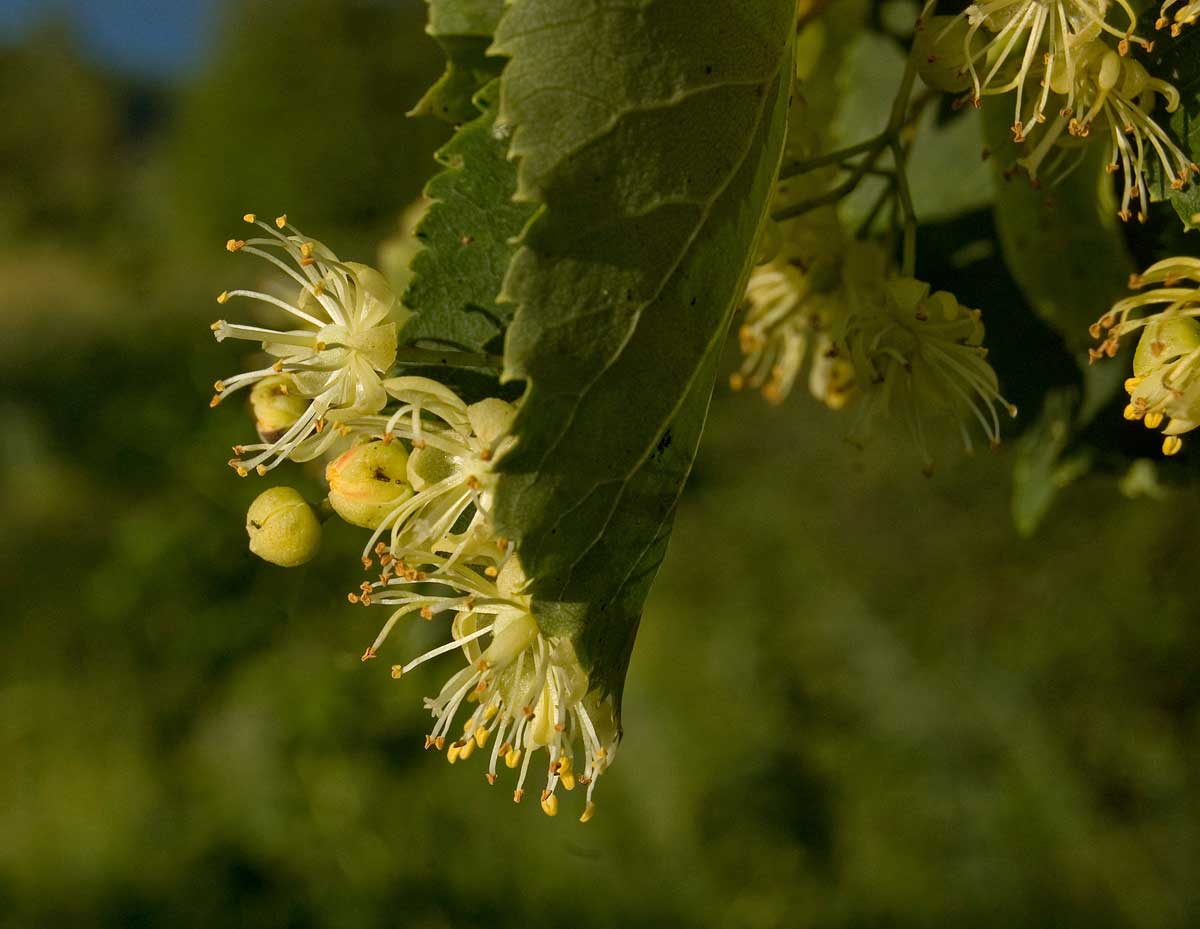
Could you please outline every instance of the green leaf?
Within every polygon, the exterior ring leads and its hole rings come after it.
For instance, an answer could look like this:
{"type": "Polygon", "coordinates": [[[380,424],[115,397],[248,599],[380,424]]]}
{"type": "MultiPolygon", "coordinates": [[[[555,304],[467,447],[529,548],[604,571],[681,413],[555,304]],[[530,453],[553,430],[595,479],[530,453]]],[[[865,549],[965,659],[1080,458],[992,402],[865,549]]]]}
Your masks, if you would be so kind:
{"type": "Polygon", "coordinates": [[[415,232],[424,247],[412,260],[413,280],[403,296],[404,304],[418,313],[402,330],[402,343],[423,347],[446,347],[475,353],[498,347],[499,339],[512,316],[513,306],[497,302],[504,275],[515,250],[513,242],[532,214],[533,207],[511,200],[516,187],[516,169],[506,158],[509,134],[496,121],[498,84],[494,82],[475,97],[484,114],[459,130],[437,154],[438,161],[446,167],[428,183],[425,193],[433,202],[415,232]]]}
{"type": "MultiPolygon", "coordinates": [[[[916,215],[921,222],[942,222],[988,205],[993,194],[990,173],[981,156],[979,112],[971,108],[940,124],[935,107],[924,108],[913,133],[914,142],[906,159],[907,174],[916,215]]],[[[836,79],[841,91],[833,127],[837,136],[846,143],[857,142],[887,126],[893,99],[907,64],[907,53],[890,37],[865,29],[846,41],[844,63],[836,79]]],[[[847,228],[856,228],[872,213],[874,205],[888,187],[885,178],[867,178],[838,207],[847,228]]],[[[893,167],[890,155],[880,160],[880,167],[893,167]]]]}
{"type": "MultiPolygon", "coordinates": [[[[1164,120],[1177,141],[1193,163],[1200,163],[1200,30],[1194,26],[1172,39],[1166,31],[1159,32],[1155,55],[1147,61],[1147,67],[1154,76],[1172,82],[1181,94],[1181,104],[1174,114],[1167,117],[1160,108],[1155,114],[1155,119],[1164,120]]],[[[1182,190],[1172,190],[1169,178],[1164,178],[1160,164],[1153,159],[1153,175],[1150,187],[1152,200],[1170,200],[1188,230],[1196,227],[1192,220],[1200,211],[1200,177],[1196,177],[1182,190]]],[[[1142,21],[1147,30],[1152,27],[1158,8],[1157,3],[1142,21]]]]}
{"type": "Polygon", "coordinates": [[[1040,417],[1021,437],[1017,445],[1013,474],[1012,511],[1014,525],[1022,536],[1031,537],[1047,514],[1060,491],[1087,473],[1092,465],[1091,451],[1084,449],[1066,454],[1073,435],[1073,422],[1079,399],[1075,388],[1061,388],[1047,393],[1040,417]]]}
{"type": "Polygon", "coordinates": [[[1134,265],[1123,239],[1111,177],[1105,171],[1107,150],[1096,144],[1076,170],[1054,186],[1034,187],[1024,174],[1012,170],[1020,151],[1010,138],[1010,112],[1002,106],[984,106],[984,134],[991,156],[997,230],[1007,267],[1036,313],[1060,335],[1081,366],[1083,391],[1052,392],[1046,399],[1041,417],[1022,438],[1014,468],[1013,515],[1018,531],[1031,536],[1051,506],[1059,490],[1091,467],[1087,453],[1072,451],[1078,434],[1121,388],[1121,368],[1116,365],[1088,365],[1086,350],[1094,343],[1087,329],[1118,299],[1125,294],[1134,265]]]}
{"type": "Polygon", "coordinates": [[[415,106],[409,115],[432,115],[457,125],[472,119],[479,113],[473,98],[486,84],[499,75],[504,61],[486,55],[504,7],[504,0],[427,0],[429,7],[427,33],[439,43],[447,57],[447,67],[443,75],[415,106]]]}
{"type": "Polygon", "coordinates": [[[1020,151],[1010,140],[1011,113],[1002,106],[984,105],[984,139],[991,153],[997,229],[1007,266],[1033,308],[1045,322],[1061,334],[1068,348],[1081,356],[1092,343],[1087,328],[1127,291],[1128,276],[1135,270],[1122,236],[1111,179],[1104,170],[1107,152],[1103,145],[1093,145],[1086,159],[1058,185],[1033,187],[1024,174],[1012,170],[1020,151]]]}
{"type": "Polygon", "coordinates": [[[621,6],[571,0],[516,0],[497,31],[496,50],[511,57],[502,80],[501,119],[514,125],[511,153],[519,163],[517,198],[541,204],[505,279],[504,295],[518,306],[505,346],[506,378],[526,381],[526,395],[514,427],[519,445],[501,460],[495,519],[503,532],[517,540],[544,632],[576,636],[581,658],[607,688],[617,692],[645,591],[662,552],[677,495],[694,452],[732,311],[740,297],[781,154],[791,77],[789,46],[795,0],[712,0],[700,12],[691,0],[654,0],[621,6]]]}

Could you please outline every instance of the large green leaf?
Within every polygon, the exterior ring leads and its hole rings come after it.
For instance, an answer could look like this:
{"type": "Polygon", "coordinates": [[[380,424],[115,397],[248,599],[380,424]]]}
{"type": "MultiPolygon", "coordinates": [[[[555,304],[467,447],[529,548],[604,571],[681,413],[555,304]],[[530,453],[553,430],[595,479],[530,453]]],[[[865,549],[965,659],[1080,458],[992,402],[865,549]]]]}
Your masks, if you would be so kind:
{"type": "Polygon", "coordinates": [[[1108,403],[1121,385],[1121,368],[1116,365],[1087,365],[1086,349],[1093,343],[1087,328],[1127,291],[1128,278],[1134,269],[1118,220],[1112,178],[1105,172],[1106,150],[1096,145],[1076,170],[1054,186],[1037,187],[1012,169],[1021,152],[1011,141],[1009,111],[1002,106],[984,106],[984,138],[990,150],[995,191],[995,219],[1005,261],[1032,309],[1056,331],[1081,364],[1082,391],[1059,391],[1050,395],[1020,444],[1014,468],[1013,513],[1018,530],[1032,535],[1061,489],[1089,468],[1090,458],[1073,447],[1079,431],[1108,403]]]}
{"type": "Polygon", "coordinates": [[[496,122],[496,97],[499,86],[494,82],[475,96],[483,114],[457,131],[436,156],[445,169],[429,182],[425,193],[433,202],[415,232],[424,247],[412,262],[413,280],[404,295],[404,304],[417,312],[402,331],[402,341],[410,345],[479,352],[498,347],[499,338],[511,317],[513,306],[497,302],[504,274],[515,250],[513,242],[532,214],[533,207],[511,200],[516,187],[516,169],[506,158],[509,134],[496,122]]]}
{"type": "Polygon", "coordinates": [[[650,0],[621,6],[580,0],[517,0],[499,25],[495,50],[510,57],[503,78],[500,119],[514,126],[511,154],[519,160],[517,198],[540,204],[505,280],[504,295],[518,306],[505,346],[506,378],[526,381],[526,395],[514,428],[519,445],[502,459],[495,517],[502,530],[517,539],[545,630],[580,637],[584,660],[607,672],[635,628],[645,584],[658,560],[675,499],[698,438],[722,342],[744,282],[781,153],[791,75],[789,51],[795,0],[713,0],[700,11],[691,0],[650,0]]]}
{"type": "Polygon", "coordinates": [[[504,7],[504,0],[427,0],[429,7],[427,31],[442,47],[447,59],[446,71],[413,109],[412,115],[433,115],[455,124],[473,119],[479,113],[473,101],[474,95],[501,72],[503,61],[486,54],[504,7]]]}
{"type": "Polygon", "coordinates": [[[1121,231],[1111,177],[1104,172],[1107,152],[1103,145],[1093,145],[1088,157],[1067,177],[1053,186],[1034,187],[1022,172],[1011,172],[1020,151],[1011,141],[1011,113],[1001,105],[984,107],[984,137],[990,151],[995,193],[995,219],[1006,263],[1029,302],[1045,322],[1061,334],[1068,348],[1081,356],[1092,342],[1087,329],[1115,300],[1126,293],[1128,278],[1134,268],[1121,231]]]}

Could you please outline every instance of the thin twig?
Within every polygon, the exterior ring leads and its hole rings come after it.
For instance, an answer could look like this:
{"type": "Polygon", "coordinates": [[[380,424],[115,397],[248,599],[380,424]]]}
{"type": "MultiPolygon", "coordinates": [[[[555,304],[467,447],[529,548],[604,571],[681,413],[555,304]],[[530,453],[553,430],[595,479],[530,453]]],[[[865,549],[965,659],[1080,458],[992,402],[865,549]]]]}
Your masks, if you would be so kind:
{"type": "Polygon", "coordinates": [[[452,350],[440,351],[407,347],[398,349],[395,364],[414,366],[434,366],[499,370],[503,369],[504,357],[483,353],[471,353],[452,350]]]}

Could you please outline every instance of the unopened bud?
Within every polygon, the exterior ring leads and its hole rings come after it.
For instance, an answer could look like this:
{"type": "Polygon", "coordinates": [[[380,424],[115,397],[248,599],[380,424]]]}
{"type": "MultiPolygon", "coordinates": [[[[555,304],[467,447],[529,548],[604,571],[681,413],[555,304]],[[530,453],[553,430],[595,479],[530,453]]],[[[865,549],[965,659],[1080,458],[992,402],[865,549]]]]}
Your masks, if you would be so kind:
{"type": "Polygon", "coordinates": [[[414,449],[408,457],[407,468],[407,479],[414,489],[419,492],[449,477],[454,473],[456,466],[452,458],[444,452],[430,446],[414,449]]]}
{"type": "Polygon", "coordinates": [[[1136,376],[1143,377],[1170,362],[1200,347],[1200,323],[1188,316],[1179,315],[1161,317],[1145,325],[1133,358],[1133,371],[1136,376]]]}
{"type": "Polygon", "coordinates": [[[489,398],[468,407],[467,414],[473,432],[486,447],[494,446],[510,429],[516,414],[516,407],[498,398],[489,398]]]}
{"type": "Polygon", "coordinates": [[[263,560],[284,567],[293,567],[306,563],[316,554],[320,544],[321,526],[314,512],[297,490],[289,487],[276,487],[267,490],[258,496],[249,507],[246,524],[250,550],[263,560]]]}
{"type": "Polygon", "coordinates": [[[948,93],[960,93],[972,85],[967,66],[965,42],[970,25],[966,16],[934,16],[925,21],[922,29],[915,34],[912,53],[915,57],[919,76],[929,88],[948,93]]]}
{"type": "Polygon", "coordinates": [[[311,401],[298,395],[296,385],[289,375],[277,375],[262,379],[251,389],[250,400],[258,434],[264,442],[275,442],[302,416],[311,401]]]}
{"type": "Polygon", "coordinates": [[[329,501],[333,509],[346,521],[354,525],[370,529],[378,528],[389,515],[414,492],[406,474],[409,456],[400,443],[375,441],[352,448],[327,466],[326,477],[330,488],[329,501]]]}

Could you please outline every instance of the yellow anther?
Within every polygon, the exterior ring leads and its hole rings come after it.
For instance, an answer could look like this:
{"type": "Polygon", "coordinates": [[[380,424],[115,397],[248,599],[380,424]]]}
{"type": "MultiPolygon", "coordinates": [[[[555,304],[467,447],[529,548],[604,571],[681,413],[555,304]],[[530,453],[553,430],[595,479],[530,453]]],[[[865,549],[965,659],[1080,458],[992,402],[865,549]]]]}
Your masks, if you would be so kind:
{"type": "Polygon", "coordinates": [[[498,779],[496,774],[489,771],[485,775],[489,785],[494,786],[498,779]]]}
{"type": "Polygon", "coordinates": [[[282,230],[286,226],[288,219],[286,214],[281,214],[283,215],[278,216],[274,221],[277,228],[282,230]]]}
{"type": "Polygon", "coordinates": [[[476,741],[473,739],[467,739],[460,750],[460,756],[464,761],[473,753],[476,747],[476,741]]]}
{"type": "Polygon", "coordinates": [[[239,477],[247,477],[249,472],[244,466],[239,465],[235,466],[235,470],[239,477]]]}
{"type": "Polygon", "coordinates": [[[313,256],[314,248],[314,244],[311,242],[304,242],[299,247],[302,257],[306,258],[310,258],[313,256]]]}
{"type": "Polygon", "coordinates": [[[473,716],[467,719],[464,724],[463,729],[464,735],[470,734],[475,725],[475,720],[473,716]]]}
{"type": "Polygon", "coordinates": [[[229,239],[226,244],[227,251],[231,252],[237,252],[244,248],[246,244],[245,240],[229,239]]]}
{"type": "MultiPolygon", "coordinates": [[[[217,302],[222,305],[226,304],[229,300],[230,296],[228,291],[223,291],[217,298],[217,302]]],[[[216,324],[214,324],[214,328],[216,328],[216,324]]]]}
{"type": "Polygon", "coordinates": [[[506,766],[510,769],[515,769],[519,763],[522,752],[518,749],[510,749],[505,755],[504,759],[506,766]]]}
{"type": "Polygon", "coordinates": [[[479,748],[483,748],[486,744],[490,736],[490,730],[481,726],[475,730],[474,739],[479,748]]]}
{"type": "Polygon", "coordinates": [[[586,805],[584,811],[580,817],[579,822],[582,823],[587,823],[592,819],[595,813],[595,803],[590,801],[586,805]]]}
{"type": "Polygon", "coordinates": [[[484,713],[484,720],[489,721],[496,716],[498,709],[497,704],[491,704],[486,709],[484,713]]]}
{"type": "Polygon", "coordinates": [[[256,472],[260,477],[264,476],[268,473],[268,469],[265,465],[259,464],[261,465],[256,466],[256,472]]]}
{"type": "Polygon", "coordinates": [[[485,574],[489,577],[494,578],[498,576],[499,571],[497,567],[493,565],[489,565],[485,570],[485,574]]]}
{"type": "Polygon", "coordinates": [[[257,220],[256,214],[252,213],[247,213],[243,215],[243,220],[247,223],[253,223],[257,220]]]}
{"type": "Polygon", "coordinates": [[[1145,415],[1143,422],[1147,429],[1156,429],[1161,425],[1165,415],[1161,412],[1153,412],[1145,415]]]}
{"type": "Polygon", "coordinates": [[[541,798],[541,808],[546,815],[552,817],[557,815],[558,809],[558,801],[556,795],[548,792],[544,792],[541,798]]]}
{"type": "Polygon", "coordinates": [[[1124,388],[1128,393],[1132,394],[1143,381],[1144,377],[1129,377],[1124,382],[1124,388]]]}
{"type": "Polygon", "coordinates": [[[1181,450],[1183,442],[1181,438],[1177,436],[1168,436],[1163,440],[1162,451],[1165,456],[1172,456],[1176,454],[1181,450]]]}
{"type": "Polygon", "coordinates": [[[220,330],[225,324],[225,320],[218,320],[210,325],[210,330],[215,332],[220,330]]]}
{"type": "MultiPolygon", "coordinates": [[[[400,665],[393,665],[391,668],[391,677],[394,679],[400,679],[403,674],[403,667],[400,665]]],[[[351,594],[352,598],[355,595],[351,594]]]]}
{"type": "Polygon", "coordinates": [[[572,791],[576,784],[576,780],[574,774],[569,771],[565,773],[560,773],[560,781],[565,790],[572,791]]]}
{"type": "Polygon", "coordinates": [[[1124,408],[1123,413],[1124,418],[1129,421],[1135,421],[1140,418],[1140,414],[1135,405],[1131,403],[1124,408]]]}
{"type": "Polygon", "coordinates": [[[453,742],[447,750],[447,760],[452,766],[458,759],[462,750],[462,744],[458,742],[453,742]]]}

